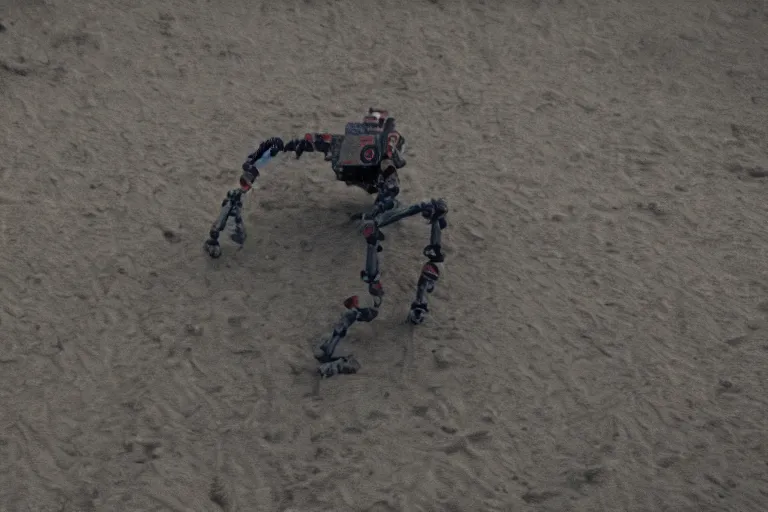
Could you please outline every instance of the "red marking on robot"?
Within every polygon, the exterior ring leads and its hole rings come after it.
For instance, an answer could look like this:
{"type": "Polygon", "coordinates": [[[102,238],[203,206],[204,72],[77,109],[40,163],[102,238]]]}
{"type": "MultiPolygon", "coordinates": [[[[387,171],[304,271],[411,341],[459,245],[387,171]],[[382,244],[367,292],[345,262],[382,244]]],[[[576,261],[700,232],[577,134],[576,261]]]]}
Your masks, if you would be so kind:
{"type": "Polygon", "coordinates": [[[371,161],[374,160],[375,154],[374,150],[372,149],[368,149],[364,152],[364,156],[365,160],[371,161]]]}
{"type": "Polygon", "coordinates": [[[325,133],[327,134],[322,134],[322,137],[323,141],[327,142],[331,142],[332,138],[332,134],[329,134],[325,133]]]}
{"type": "Polygon", "coordinates": [[[360,136],[359,140],[362,146],[372,144],[375,142],[373,136],[360,136]]]}
{"type": "Polygon", "coordinates": [[[358,309],[359,307],[359,297],[355,295],[350,297],[344,301],[344,306],[348,309],[358,309]]]}
{"type": "Polygon", "coordinates": [[[372,225],[366,225],[363,229],[363,236],[366,238],[372,237],[374,235],[375,231],[375,227],[372,225]]]}
{"type": "Polygon", "coordinates": [[[426,263],[422,269],[422,273],[426,275],[428,278],[435,279],[439,278],[439,270],[437,266],[431,263],[426,263]]]}
{"type": "Polygon", "coordinates": [[[312,142],[314,141],[314,137],[313,134],[309,133],[306,133],[304,138],[305,138],[306,141],[312,142]]]}
{"type": "Polygon", "coordinates": [[[240,185],[242,190],[247,192],[247,191],[251,189],[251,184],[248,183],[244,178],[240,178],[240,185]]]}

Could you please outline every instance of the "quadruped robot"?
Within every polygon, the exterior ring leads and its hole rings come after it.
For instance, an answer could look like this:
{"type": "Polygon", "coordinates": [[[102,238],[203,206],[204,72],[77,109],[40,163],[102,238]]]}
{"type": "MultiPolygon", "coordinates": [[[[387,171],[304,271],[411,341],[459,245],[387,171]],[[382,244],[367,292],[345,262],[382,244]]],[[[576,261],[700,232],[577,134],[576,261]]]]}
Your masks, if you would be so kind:
{"type": "Polygon", "coordinates": [[[219,258],[223,252],[218,238],[232,218],[235,224],[230,239],[241,247],[247,238],[242,212],[242,197],[252,188],[261,168],[280,152],[294,152],[298,160],[304,153],[321,152],[339,180],[350,186],[356,186],[375,196],[374,204],[369,211],[353,215],[352,220],[362,221],[362,233],[367,245],[365,267],[359,275],[367,285],[373,302],[368,306],[361,306],[358,296],[351,296],[343,302],[347,310],[336,324],[331,334],[314,349],[314,356],[319,363],[318,372],[322,377],[356,373],[360,368],[359,362],[352,356],[336,356],[335,350],[352,325],[358,322],[370,322],[377,317],[383,300],[384,290],[382,285],[378,254],[384,250],[381,244],[385,239],[382,228],[412,216],[421,215],[430,225],[430,242],[422,251],[428,261],[423,265],[416,286],[416,293],[408,314],[408,321],[415,325],[421,324],[428,313],[428,294],[432,293],[440,276],[438,264],[444,261],[441,242],[441,233],[447,226],[446,216],[449,208],[443,199],[435,199],[403,207],[397,199],[400,192],[398,170],[405,166],[406,139],[396,130],[395,119],[385,110],[371,107],[361,121],[346,123],[344,134],[308,133],[304,137],[285,142],[277,136],[266,140],[244,162],[238,188],[229,191],[221,204],[220,214],[211,227],[204,247],[210,257],[219,258]]]}

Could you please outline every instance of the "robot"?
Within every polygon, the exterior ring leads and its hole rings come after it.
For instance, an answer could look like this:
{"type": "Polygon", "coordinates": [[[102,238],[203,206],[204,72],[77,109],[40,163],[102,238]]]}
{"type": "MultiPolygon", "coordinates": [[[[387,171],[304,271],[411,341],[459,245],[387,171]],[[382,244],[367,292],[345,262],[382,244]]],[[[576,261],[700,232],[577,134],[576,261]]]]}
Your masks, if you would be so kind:
{"type": "Polygon", "coordinates": [[[348,122],[343,134],[313,133],[285,142],[277,136],[266,140],[244,162],[238,188],[229,191],[221,204],[220,214],[211,227],[204,247],[209,257],[218,258],[222,253],[219,237],[231,218],[235,221],[230,239],[242,248],[247,236],[242,215],[242,198],[252,187],[264,165],[280,153],[294,152],[297,160],[305,153],[322,153],[326,162],[330,162],[337,179],[349,186],[357,186],[376,198],[370,211],[353,215],[351,219],[362,222],[361,232],[366,242],[365,268],[360,273],[362,281],[367,284],[371,300],[370,305],[363,306],[356,294],[344,300],[345,311],[329,336],[314,348],[314,357],[319,362],[318,371],[321,377],[357,373],[361,365],[352,355],[340,356],[334,353],[352,325],[358,322],[371,322],[377,317],[384,297],[378,254],[384,250],[381,244],[385,239],[383,228],[409,217],[421,215],[430,226],[430,242],[422,251],[428,261],[423,265],[416,286],[416,293],[406,319],[413,325],[422,324],[428,313],[428,295],[433,292],[440,275],[439,265],[445,258],[442,250],[441,233],[447,226],[447,203],[442,199],[435,199],[406,206],[401,205],[397,198],[400,192],[398,170],[405,167],[406,140],[396,129],[395,120],[387,111],[379,108],[369,108],[361,122],[348,122]]]}

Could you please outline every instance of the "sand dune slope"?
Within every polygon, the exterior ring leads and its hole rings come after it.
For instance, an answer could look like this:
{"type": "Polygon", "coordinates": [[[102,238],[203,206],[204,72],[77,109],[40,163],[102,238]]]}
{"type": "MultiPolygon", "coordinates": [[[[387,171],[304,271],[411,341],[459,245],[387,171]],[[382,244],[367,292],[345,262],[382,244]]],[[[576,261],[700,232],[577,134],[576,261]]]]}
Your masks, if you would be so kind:
{"type": "Polygon", "coordinates": [[[755,512],[768,510],[768,373],[768,228],[768,14],[762,1],[431,0],[146,1],[2,0],[0,9],[0,512],[162,511],[466,511],[755,512]],[[429,234],[416,218],[389,229],[383,259],[386,306],[376,323],[354,327],[344,348],[364,364],[359,374],[317,381],[309,345],[328,332],[348,295],[365,292],[359,277],[365,244],[347,217],[371,199],[337,182],[321,159],[281,160],[267,168],[245,206],[249,238],[244,249],[211,262],[200,248],[225,192],[236,183],[241,162],[256,142],[271,136],[291,137],[315,130],[339,130],[371,105],[389,106],[413,148],[401,181],[407,201],[444,196],[451,208],[445,241],[448,257],[428,322],[414,330],[404,323],[429,234]]]}

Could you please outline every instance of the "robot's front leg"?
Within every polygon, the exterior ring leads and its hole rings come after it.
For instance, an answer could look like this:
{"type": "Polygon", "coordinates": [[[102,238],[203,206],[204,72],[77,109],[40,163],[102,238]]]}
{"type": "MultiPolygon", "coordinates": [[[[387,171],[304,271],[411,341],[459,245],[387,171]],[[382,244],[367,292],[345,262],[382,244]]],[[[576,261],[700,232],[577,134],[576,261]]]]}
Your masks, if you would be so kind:
{"type": "Polygon", "coordinates": [[[244,223],[242,217],[242,194],[244,193],[242,189],[235,189],[228,192],[226,198],[222,201],[220,213],[218,217],[211,227],[209,232],[209,236],[204,245],[205,248],[210,257],[217,258],[221,255],[221,247],[219,241],[220,234],[226,227],[230,217],[234,217],[235,221],[235,230],[231,237],[233,241],[241,245],[245,242],[245,232],[244,223]]]}
{"type": "Polygon", "coordinates": [[[445,218],[448,210],[446,203],[441,199],[431,201],[431,207],[423,211],[423,216],[429,219],[431,229],[430,244],[422,251],[429,261],[423,265],[417,284],[416,296],[411,305],[408,320],[415,325],[421,324],[425,319],[428,313],[428,295],[433,292],[440,275],[438,264],[444,262],[444,255],[441,248],[441,238],[442,230],[447,228],[447,222],[445,218]]]}
{"type": "Polygon", "coordinates": [[[210,228],[209,236],[204,245],[207,252],[212,258],[217,258],[222,255],[219,240],[220,233],[225,229],[230,218],[234,218],[234,230],[230,238],[240,246],[244,244],[246,237],[245,225],[242,215],[243,203],[241,198],[252,188],[255,181],[259,176],[258,165],[264,165],[279,152],[285,149],[282,140],[278,138],[272,138],[263,142],[254,153],[250,154],[242,166],[243,172],[239,180],[240,188],[229,191],[222,203],[220,213],[217,219],[210,228]]]}
{"type": "Polygon", "coordinates": [[[354,296],[346,300],[344,304],[347,309],[335,326],[330,337],[323,342],[320,346],[315,349],[314,356],[320,364],[318,368],[318,373],[323,377],[328,377],[339,374],[350,374],[355,373],[359,370],[360,366],[356,359],[352,355],[344,356],[335,356],[334,353],[338,345],[346,335],[349,328],[355,323],[363,320],[362,316],[363,312],[359,307],[358,298],[354,296]]]}
{"type": "Polygon", "coordinates": [[[347,309],[335,326],[331,334],[315,351],[314,355],[320,364],[318,370],[321,376],[328,377],[343,373],[356,373],[361,365],[351,356],[334,356],[335,350],[352,325],[357,322],[372,322],[378,315],[384,293],[380,280],[378,253],[382,251],[381,243],[382,235],[375,221],[366,221],[363,232],[367,242],[366,267],[361,273],[361,279],[368,284],[368,289],[373,299],[373,306],[361,307],[358,296],[352,296],[345,301],[344,305],[347,309]]]}
{"type": "Polygon", "coordinates": [[[238,245],[242,247],[244,245],[246,238],[245,224],[242,215],[242,202],[238,201],[233,207],[230,216],[234,218],[234,229],[229,238],[238,245]]]}

